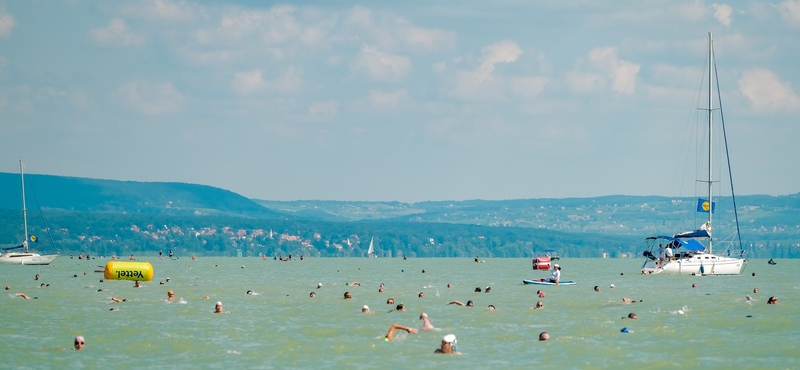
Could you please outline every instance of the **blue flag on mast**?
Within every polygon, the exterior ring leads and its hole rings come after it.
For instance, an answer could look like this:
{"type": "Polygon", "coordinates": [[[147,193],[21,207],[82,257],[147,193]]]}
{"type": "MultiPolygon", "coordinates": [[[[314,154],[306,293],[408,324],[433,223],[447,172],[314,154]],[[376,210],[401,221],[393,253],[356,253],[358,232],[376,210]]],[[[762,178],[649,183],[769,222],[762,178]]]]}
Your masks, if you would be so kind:
{"type": "Polygon", "coordinates": [[[700,198],[698,198],[697,212],[701,212],[708,213],[709,211],[714,214],[715,206],[715,202],[711,202],[710,205],[708,200],[700,198]]]}

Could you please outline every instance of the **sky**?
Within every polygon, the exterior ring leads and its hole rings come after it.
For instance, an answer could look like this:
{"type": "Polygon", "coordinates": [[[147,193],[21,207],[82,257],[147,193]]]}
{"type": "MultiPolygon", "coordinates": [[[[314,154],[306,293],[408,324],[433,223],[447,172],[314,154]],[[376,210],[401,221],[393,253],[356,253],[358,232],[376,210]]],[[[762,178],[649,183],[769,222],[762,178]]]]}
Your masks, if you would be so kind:
{"type": "Polygon", "coordinates": [[[283,2],[241,1],[0,1],[0,172],[17,172],[20,158],[29,173],[130,181],[185,182],[224,188],[250,198],[273,200],[403,201],[590,197],[606,195],[678,195],[674,179],[690,121],[700,118],[707,60],[707,33],[712,32],[736,193],[782,195],[800,192],[800,0],[715,2],[693,1],[439,1],[375,2],[323,1],[283,2]]]}

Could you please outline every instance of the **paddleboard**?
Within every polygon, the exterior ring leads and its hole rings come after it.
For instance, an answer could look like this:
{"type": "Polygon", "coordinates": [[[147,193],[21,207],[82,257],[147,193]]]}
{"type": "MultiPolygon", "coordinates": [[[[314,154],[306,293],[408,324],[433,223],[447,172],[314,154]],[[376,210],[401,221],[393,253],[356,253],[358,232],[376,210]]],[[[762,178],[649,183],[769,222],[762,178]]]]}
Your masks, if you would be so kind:
{"type": "MultiPolygon", "coordinates": [[[[554,283],[546,281],[534,280],[524,280],[522,281],[526,284],[547,285],[557,285],[554,283]]],[[[559,285],[576,285],[576,282],[572,281],[563,281],[558,284],[559,285]]]]}

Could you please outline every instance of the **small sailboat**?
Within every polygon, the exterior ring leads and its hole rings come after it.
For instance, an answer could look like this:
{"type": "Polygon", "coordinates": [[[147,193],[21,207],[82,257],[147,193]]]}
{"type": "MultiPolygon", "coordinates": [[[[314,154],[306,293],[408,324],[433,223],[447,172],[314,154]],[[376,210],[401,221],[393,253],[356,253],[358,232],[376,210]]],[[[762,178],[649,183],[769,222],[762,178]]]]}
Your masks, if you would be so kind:
{"type": "Polygon", "coordinates": [[[58,254],[52,255],[41,255],[37,253],[30,252],[28,248],[30,242],[36,242],[39,240],[34,236],[29,234],[27,224],[27,213],[25,201],[25,193],[24,168],[22,160],[20,160],[20,170],[22,185],[23,219],[24,231],[24,239],[21,245],[1,249],[5,252],[0,255],[0,264],[40,265],[47,265],[60,256],[58,254]],[[24,248],[24,251],[17,251],[15,250],[24,248]]]}
{"type": "Polygon", "coordinates": [[[372,237],[369,247],[368,252],[368,257],[376,258],[378,257],[376,253],[374,251],[374,237],[372,237]]]}
{"type": "MultiPolygon", "coordinates": [[[[744,256],[739,230],[733,186],[731,180],[731,196],[736,223],[736,229],[733,234],[737,238],[740,251],[737,256],[731,256],[731,248],[734,244],[735,238],[731,237],[727,255],[713,254],[712,245],[715,239],[712,238],[712,217],[714,213],[712,185],[719,180],[712,179],[712,131],[713,111],[718,109],[722,115],[721,100],[718,108],[713,107],[715,69],[712,36],[709,32],[708,37],[708,105],[707,112],[708,116],[707,129],[708,142],[707,163],[708,176],[706,180],[697,180],[707,188],[706,199],[698,199],[697,212],[708,212],[708,220],[697,230],[683,232],[672,235],[663,235],[651,236],[646,239],[647,247],[643,254],[647,258],[642,266],[641,273],[646,274],[685,275],[740,275],[749,261],[744,256]],[[700,243],[705,238],[706,245],[700,243]]],[[[724,120],[720,120],[722,124],[722,132],[724,136],[724,120]]],[[[727,153],[727,140],[725,140],[725,153],[727,153]]],[[[730,164],[728,157],[728,169],[730,164]]]]}

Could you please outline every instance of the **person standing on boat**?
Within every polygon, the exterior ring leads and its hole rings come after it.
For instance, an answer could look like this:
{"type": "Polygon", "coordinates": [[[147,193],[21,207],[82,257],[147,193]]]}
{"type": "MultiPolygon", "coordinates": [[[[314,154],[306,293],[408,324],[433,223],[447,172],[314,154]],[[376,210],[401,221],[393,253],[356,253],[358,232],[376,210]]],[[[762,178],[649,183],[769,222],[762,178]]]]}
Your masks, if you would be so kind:
{"type": "Polygon", "coordinates": [[[663,263],[665,256],[665,251],[662,244],[659,244],[658,259],[658,264],[661,269],[663,267],[663,263]]]}
{"type": "Polygon", "coordinates": [[[671,261],[674,256],[673,250],[670,245],[669,243],[665,249],[665,256],[667,260],[667,261],[671,261]]]}

